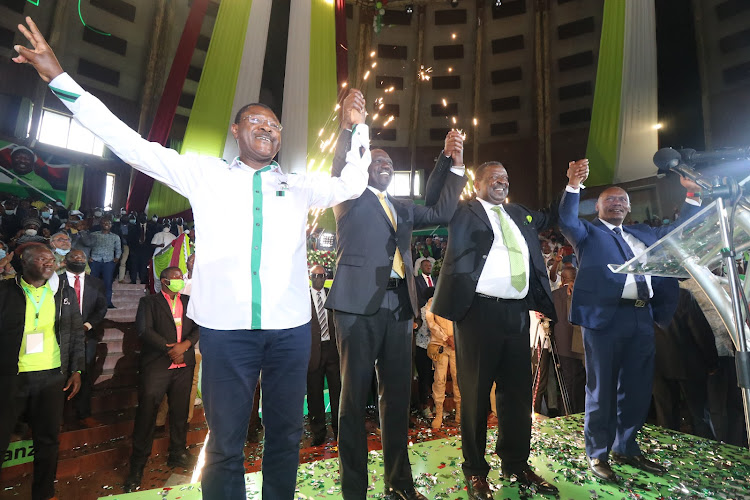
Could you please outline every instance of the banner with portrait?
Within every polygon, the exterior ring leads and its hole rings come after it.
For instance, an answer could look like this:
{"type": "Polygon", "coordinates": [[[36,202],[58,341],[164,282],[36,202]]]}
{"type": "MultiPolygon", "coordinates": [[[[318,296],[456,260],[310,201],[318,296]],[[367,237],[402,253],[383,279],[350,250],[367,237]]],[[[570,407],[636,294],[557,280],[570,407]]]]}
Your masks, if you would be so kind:
{"type": "Polygon", "coordinates": [[[60,199],[66,205],[69,176],[71,166],[69,158],[60,157],[50,153],[31,149],[25,146],[0,140],[0,199],[10,194],[22,198],[32,198],[47,202],[60,199]]]}

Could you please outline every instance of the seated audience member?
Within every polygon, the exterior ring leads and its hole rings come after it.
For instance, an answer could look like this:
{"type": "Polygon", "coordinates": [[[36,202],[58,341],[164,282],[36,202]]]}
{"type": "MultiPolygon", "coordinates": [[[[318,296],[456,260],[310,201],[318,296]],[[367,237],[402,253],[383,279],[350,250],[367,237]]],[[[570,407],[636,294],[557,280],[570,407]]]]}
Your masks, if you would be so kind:
{"type": "Polygon", "coordinates": [[[26,217],[22,223],[22,228],[16,236],[18,236],[13,240],[15,247],[30,243],[39,243],[46,244],[47,240],[38,233],[41,226],[41,221],[35,217],[26,217]]]}
{"type": "Polygon", "coordinates": [[[434,364],[434,381],[432,387],[433,399],[435,406],[435,417],[432,422],[431,427],[435,429],[442,427],[444,413],[443,409],[448,368],[450,367],[453,397],[456,409],[455,424],[461,424],[461,397],[458,382],[458,376],[456,367],[455,346],[453,335],[453,322],[434,314],[430,310],[432,303],[433,287],[426,292],[429,297],[425,307],[425,316],[430,332],[430,345],[439,348],[431,353],[431,357],[434,364]]]}
{"type": "Polygon", "coordinates": [[[85,275],[86,263],[85,254],[80,250],[73,250],[65,256],[65,276],[69,285],[74,291],[82,318],[85,335],[85,368],[82,374],[82,385],[79,393],[74,400],[74,405],[79,422],[86,427],[92,427],[99,424],[91,418],[91,398],[94,384],[93,371],[95,364],[97,346],[103,334],[101,326],[107,311],[107,303],[104,291],[104,285],[97,277],[85,275]]]}
{"type": "Polygon", "coordinates": [[[124,488],[127,493],[140,487],[145,464],[151,452],[158,406],[166,393],[169,401],[170,444],[167,466],[189,468],[195,464],[195,459],[186,451],[187,418],[195,358],[193,347],[199,336],[198,326],[186,315],[189,298],[180,294],[184,286],[181,269],[175,267],[169,267],[160,274],[162,292],[141,298],[137,313],[136,324],[142,344],[139,374],[138,406],[133,433],[133,450],[130,460],[130,471],[125,481],[124,488]]]}
{"type": "Polygon", "coordinates": [[[681,431],[681,401],[684,401],[692,421],[691,433],[701,437],[713,439],[707,396],[707,382],[709,373],[715,373],[718,369],[718,354],[711,328],[692,293],[684,288],[680,288],[678,305],[671,322],[665,329],[655,324],[655,368],[653,394],[658,424],[664,428],[681,431]]]}
{"type": "Polygon", "coordinates": [[[18,418],[24,414],[31,427],[34,450],[34,469],[31,490],[31,499],[47,500],[55,497],[55,485],[58,457],[60,424],[62,420],[65,392],[69,400],[77,394],[81,385],[81,371],[84,367],[84,347],[83,326],[74,290],[63,279],[54,286],[49,280],[54,275],[55,263],[52,253],[46,246],[32,243],[18,249],[14,262],[19,274],[14,280],[0,280],[0,385],[3,389],[3,402],[0,406],[0,455],[4,454],[9,444],[10,437],[18,418]]]}

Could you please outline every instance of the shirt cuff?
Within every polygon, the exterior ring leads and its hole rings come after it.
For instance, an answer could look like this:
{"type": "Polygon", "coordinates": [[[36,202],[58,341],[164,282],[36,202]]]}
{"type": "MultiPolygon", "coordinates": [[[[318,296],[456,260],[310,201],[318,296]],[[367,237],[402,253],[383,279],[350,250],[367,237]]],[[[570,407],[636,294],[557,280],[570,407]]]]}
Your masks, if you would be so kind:
{"type": "Polygon", "coordinates": [[[52,80],[49,84],[50,90],[68,106],[76,101],[85,91],[80,85],[73,80],[71,76],[64,72],[52,80]]]}
{"type": "Polygon", "coordinates": [[[690,198],[686,198],[685,201],[687,203],[698,207],[702,206],[701,201],[690,198]]]}
{"type": "Polygon", "coordinates": [[[93,327],[92,326],[89,322],[85,322],[84,324],[83,322],[83,326],[87,328],[86,332],[87,331],[92,330],[93,327]]]}
{"type": "Polygon", "coordinates": [[[450,171],[455,174],[461,177],[465,176],[465,165],[463,166],[454,166],[450,168],[450,171]]]}
{"type": "Polygon", "coordinates": [[[566,192],[573,193],[580,193],[581,188],[580,184],[578,188],[567,185],[566,184],[566,189],[565,187],[566,192]]]}

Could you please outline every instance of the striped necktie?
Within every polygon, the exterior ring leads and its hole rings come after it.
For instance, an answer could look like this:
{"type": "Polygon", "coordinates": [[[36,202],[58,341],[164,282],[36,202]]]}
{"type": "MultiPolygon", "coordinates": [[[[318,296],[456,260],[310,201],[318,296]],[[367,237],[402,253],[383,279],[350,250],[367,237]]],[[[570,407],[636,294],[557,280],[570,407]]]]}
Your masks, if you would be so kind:
{"type": "Polygon", "coordinates": [[[321,337],[321,341],[326,341],[330,340],[330,336],[325,309],[323,305],[322,295],[322,291],[317,291],[317,312],[318,320],[320,327],[321,337]]]}
{"type": "Polygon", "coordinates": [[[511,279],[511,284],[513,288],[520,292],[526,287],[527,281],[524,259],[521,247],[517,240],[507,216],[503,213],[500,207],[496,206],[491,209],[498,215],[504,244],[508,250],[508,254],[510,263],[511,279]]]}
{"type": "MultiPolygon", "coordinates": [[[[393,263],[392,267],[394,271],[399,277],[403,278],[405,275],[405,268],[403,260],[400,251],[397,246],[394,254],[393,263]]],[[[385,194],[381,192],[377,194],[380,201],[380,203],[389,219],[394,229],[397,229],[397,225],[389,206],[388,205],[385,200],[385,194]]]]}

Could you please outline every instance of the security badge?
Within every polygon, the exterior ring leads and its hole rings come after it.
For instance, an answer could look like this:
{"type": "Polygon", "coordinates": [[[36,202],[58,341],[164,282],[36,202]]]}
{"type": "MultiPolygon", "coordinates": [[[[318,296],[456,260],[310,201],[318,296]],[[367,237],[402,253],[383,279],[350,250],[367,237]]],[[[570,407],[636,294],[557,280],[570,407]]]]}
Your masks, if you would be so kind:
{"type": "Polygon", "coordinates": [[[44,332],[40,331],[31,332],[26,335],[26,343],[25,354],[38,354],[44,352],[44,332]]]}

